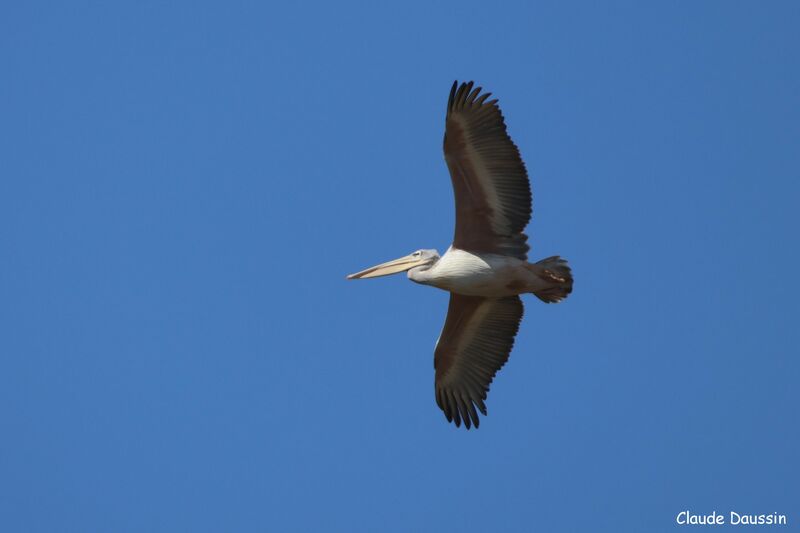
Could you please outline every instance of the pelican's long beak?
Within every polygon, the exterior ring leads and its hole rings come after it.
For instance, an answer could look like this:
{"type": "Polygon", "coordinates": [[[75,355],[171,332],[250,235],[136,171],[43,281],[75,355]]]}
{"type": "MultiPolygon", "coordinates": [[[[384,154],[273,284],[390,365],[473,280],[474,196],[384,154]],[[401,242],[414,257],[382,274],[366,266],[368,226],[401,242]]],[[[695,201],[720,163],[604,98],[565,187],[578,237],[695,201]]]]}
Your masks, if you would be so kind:
{"type": "Polygon", "coordinates": [[[409,270],[416,266],[424,263],[426,261],[418,257],[414,257],[412,254],[387,262],[366,269],[356,273],[348,275],[346,279],[364,279],[389,275],[409,270]]]}

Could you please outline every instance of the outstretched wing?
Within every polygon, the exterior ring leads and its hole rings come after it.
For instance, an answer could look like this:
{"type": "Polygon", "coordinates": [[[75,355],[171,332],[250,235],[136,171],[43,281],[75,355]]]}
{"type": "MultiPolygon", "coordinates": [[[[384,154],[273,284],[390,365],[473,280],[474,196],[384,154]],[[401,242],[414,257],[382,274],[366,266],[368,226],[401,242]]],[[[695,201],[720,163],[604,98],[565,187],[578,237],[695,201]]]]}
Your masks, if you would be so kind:
{"type": "Polygon", "coordinates": [[[531,217],[532,196],[526,169],[516,146],[507,133],[503,117],[495,99],[487,101],[491,93],[481,93],[481,87],[473,88],[473,82],[458,84],[454,82],[448,101],[444,145],[445,158],[451,175],[456,205],[456,224],[453,246],[467,251],[496,253],[526,259],[528,248],[527,237],[523,232],[531,217]]]}
{"type": "Polygon", "coordinates": [[[473,423],[478,428],[479,421],[476,406],[484,416],[488,413],[484,404],[490,384],[496,373],[507,362],[523,313],[523,305],[519,297],[490,298],[467,296],[451,293],[447,316],[444,327],[436,346],[434,359],[436,400],[448,420],[460,426],[462,419],[468,430],[473,423]]]}

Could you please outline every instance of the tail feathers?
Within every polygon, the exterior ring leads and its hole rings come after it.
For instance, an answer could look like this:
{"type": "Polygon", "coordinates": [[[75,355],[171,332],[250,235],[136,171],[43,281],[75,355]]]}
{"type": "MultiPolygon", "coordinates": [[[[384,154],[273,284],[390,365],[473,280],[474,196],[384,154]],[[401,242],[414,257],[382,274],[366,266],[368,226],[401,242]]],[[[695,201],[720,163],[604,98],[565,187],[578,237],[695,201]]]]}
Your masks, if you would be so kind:
{"type": "Polygon", "coordinates": [[[547,286],[543,289],[537,290],[533,294],[546,303],[557,303],[564,299],[572,292],[573,284],[573,279],[570,267],[568,265],[567,261],[558,256],[553,256],[537,262],[536,265],[540,267],[538,274],[543,281],[547,282],[547,286]]]}

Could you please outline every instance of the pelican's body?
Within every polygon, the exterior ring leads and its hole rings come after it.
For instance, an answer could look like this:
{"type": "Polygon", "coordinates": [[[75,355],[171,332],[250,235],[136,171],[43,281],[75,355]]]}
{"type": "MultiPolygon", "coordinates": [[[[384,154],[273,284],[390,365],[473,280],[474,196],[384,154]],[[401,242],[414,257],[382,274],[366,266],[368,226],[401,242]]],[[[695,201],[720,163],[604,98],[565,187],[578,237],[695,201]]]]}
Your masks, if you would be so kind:
{"type": "Polygon", "coordinates": [[[532,264],[527,261],[528,244],[524,229],[530,218],[532,197],[526,170],[517,148],[508,136],[503,118],[496,100],[487,101],[490,93],[483,93],[470,82],[459,85],[454,83],[448,100],[444,144],[444,151],[456,200],[456,223],[453,243],[441,258],[436,250],[421,250],[348,276],[352,279],[372,278],[407,271],[408,279],[450,292],[450,301],[444,327],[436,345],[434,357],[436,401],[448,420],[468,427],[479,424],[478,410],[486,416],[485,400],[492,378],[508,359],[523,313],[523,306],[519,295],[530,293],[546,303],[559,302],[571,293],[573,281],[567,262],[556,255],[532,264]]]}
{"type": "Polygon", "coordinates": [[[534,293],[545,288],[550,281],[542,278],[542,268],[513,257],[495,254],[481,254],[451,248],[441,258],[429,267],[418,267],[408,270],[408,278],[417,283],[428,285],[454,293],[469,296],[498,297],[510,296],[528,293],[534,293]]]}

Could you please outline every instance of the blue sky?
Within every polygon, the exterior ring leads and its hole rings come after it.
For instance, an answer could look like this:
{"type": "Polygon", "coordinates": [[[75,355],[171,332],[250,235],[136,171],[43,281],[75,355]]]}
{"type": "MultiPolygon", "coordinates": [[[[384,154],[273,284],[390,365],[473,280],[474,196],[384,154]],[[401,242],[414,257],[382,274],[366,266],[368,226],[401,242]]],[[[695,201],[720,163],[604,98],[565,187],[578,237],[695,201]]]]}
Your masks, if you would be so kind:
{"type": "Polygon", "coordinates": [[[0,398],[0,522],[4,531],[671,531],[680,510],[787,514],[792,525],[800,524],[798,363],[800,140],[800,7],[794,2],[577,3],[263,3],[141,2],[119,5],[86,3],[11,3],[0,9],[0,398]],[[453,80],[472,79],[497,95],[529,170],[534,194],[531,258],[563,254],[575,269],[575,293],[557,307],[526,299],[526,315],[511,359],[495,380],[481,428],[467,432],[447,423],[434,402],[432,352],[447,310],[447,293],[409,283],[403,276],[360,282],[345,282],[345,274],[420,248],[448,248],[454,210],[441,144],[447,93],[453,80]]]}

